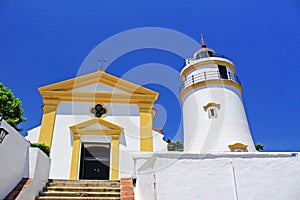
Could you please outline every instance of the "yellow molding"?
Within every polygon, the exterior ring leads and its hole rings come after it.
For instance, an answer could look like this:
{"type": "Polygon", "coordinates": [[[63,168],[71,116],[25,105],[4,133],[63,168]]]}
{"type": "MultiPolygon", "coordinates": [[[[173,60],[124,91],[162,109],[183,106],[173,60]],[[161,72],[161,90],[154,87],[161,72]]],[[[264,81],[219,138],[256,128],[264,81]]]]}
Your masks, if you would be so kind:
{"type": "MultiPolygon", "coordinates": [[[[42,144],[44,143],[45,144],[51,148],[52,143],[53,131],[55,123],[56,113],[56,112],[58,101],[49,101],[53,104],[45,104],[43,107],[43,114],[40,132],[39,138],[38,142],[42,144]]],[[[48,101],[43,101],[48,103],[50,102],[48,101]]]]}
{"type": "Polygon", "coordinates": [[[113,160],[112,158],[111,175],[111,180],[118,180],[119,178],[118,179],[119,165],[119,138],[112,138],[112,147],[111,145],[112,151],[112,156],[113,160]]]}
{"type": "Polygon", "coordinates": [[[69,127],[72,131],[76,131],[78,129],[82,129],[87,128],[87,127],[95,124],[99,124],[104,126],[108,128],[108,129],[117,130],[123,131],[123,128],[115,124],[109,122],[102,119],[90,119],[92,120],[88,120],[69,127]]]}
{"type": "Polygon", "coordinates": [[[242,87],[237,83],[233,81],[222,79],[223,80],[217,79],[215,80],[208,80],[196,83],[183,89],[180,94],[180,96],[181,102],[185,96],[186,95],[190,92],[198,88],[202,87],[206,87],[210,85],[226,85],[231,86],[237,88],[242,94],[242,87]]]}
{"type": "Polygon", "coordinates": [[[111,130],[95,129],[79,129],[72,131],[74,135],[80,135],[78,136],[85,135],[99,135],[110,136],[119,137],[121,132],[123,131],[119,130],[111,130]]]}
{"type": "Polygon", "coordinates": [[[70,129],[73,133],[74,142],[73,143],[72,158],[70,172],[70,179],[77,179],[78,173],[79,160],[80,160],[79,156],[80,142],[80,136],[85,135],[100,135],[111,136],[112,140],[112,158],[110,171],[111,177],[112,180],[116,180],[118,179],[119,155],[119,139],[120,135],[123,131],[123,128],[115,124],[109,122],[102,119],[93,119],[77,124],[73,125],[69,127],[70,129]],[[102,125],[109,129],[110,130],[102,129],[88,129],[88,127],[92,125],[97,123],[102,125]]]}
{"type": "Polygon", "coordinates": [[[206,112],[208,108],[211,107],[215,107],[219,109],[220,109],[220,104],[217,104],[213,102],[209,103],[207,105],[203,106],[203,107],[206,112]]]}
{"type": "Polygon", "coordinates": [[[247,152],[247,147],[249,146],[241,143],[234,143],[236,144],[228,145],[228,146],[233,153],[235,150],[236,149],[241,149],[245,152],[247,152]]]}
{"type": "Polygon", "coordinates": [[[152,119],[154,120],[155,117],[157,113],[157,110],[154,108],[152,108],[152,119]]]}
{"type": "Polygon", "coordinates": [[[144,151],[151,152],[153,151],[153,135],[152,137],[153,121],[152,112],[153,104],[139,104],[140,114],[140,151],[144,151]]]}
{"type": "Polygon", "coordinates": [[[111,86],[125,91],[131,93],[147,94],[156,96],[156,98],[158,97],[158,93],[149,89],[143,87],[125,80],[109,74],[103,71],[98,71],[93,73],[74,78],[56,83],[45,86],[39,88],[40,94],[44,91],[66,91],[85,86],[96,83],[103,83],[111,86]]]}
{"type": "Polygon", "coordinates": [[[70,168],[70,179],[72,180],[76,180],[78,175],[78,171],[79,161],[80,160],[79,156],[80,152],[79,153],[80,149],[80,138],[78,137],[74,137],[72,151],[71,170],[70,168]]]}
{"type": "Polygon", "coordinates": [[[153,95],[141,94],[116,94],[112,93],[96,92],[78,92],[58,91],[43,91],[41,93],[44,99],[53,99],[61,101],[74,102],[74,101],[87,102],[93,102],[114,103],[126,103],[135,104],[147,102],[152,103],[157,99],[157,96],[153,95]]]}
{"type": "Polygon", "coordinates": [[[213,64],[222,65],[228,67],[234,74],[236,73],[236,69],[235,68],[231,63],[225,61],[221,61],[211,60],[210,61],[206,61],[200,62],[190,66],[184,70],[181,74],[181,80],[183,81],[185,78],[186,74],[193,70],[198,68],[207,66],[208,65],[213,64]]]}

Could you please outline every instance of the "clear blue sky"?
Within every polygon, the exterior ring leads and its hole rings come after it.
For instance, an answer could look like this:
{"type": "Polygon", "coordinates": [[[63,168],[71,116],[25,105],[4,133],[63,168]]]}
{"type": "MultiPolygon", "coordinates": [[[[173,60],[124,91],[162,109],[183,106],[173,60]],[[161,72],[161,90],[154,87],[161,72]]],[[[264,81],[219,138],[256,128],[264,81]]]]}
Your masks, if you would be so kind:
{"type": "MultiPolygon", "coordinates": [[[[256,0],[246,1],[236,0],[226,1],[222,0],[204,1],[108,1],[91,0],[87,1],[53,0],[7,0],[0,2],[0,65],[1,69],[0,80],[4,85],[13,90],[15,96],[21,98],[27,121],[20,126],[28,130],[40,124],[42,113],[40,106],[43,104],[37,88],[41,86],[75,77],[84,59],[99,43],[114,35],[127,30],[144,27],[161,27],[178,31],[198,41],[201,33],[206,35],[208,46],[232,59],[235,64],[244,89],[243,98],[253,136],[255,143],[264,143],[266,151],[300,151],[300,66],[299,62],[300,54],[300,2],[296,0],[266,1],[256,0]]],[[[160,63],[171,67],[179,72],[183,66],[183,59],[172,53],[155,49],[145,49],[131,52],[120,57],[108,66],[107,71],[112,74],[120,77],[136,66],[149,63],[160,63]]],[[[145,86],[160,92],[158,104],[166,110],[167,118],[163,128],[166,137],[174,138],[180,122],[180,107],[173,93],[163,86],[156,84],[146,84],[145,86]]],[[[160,122],[155,121],[155,126],[163,126],[160,122]]],[[[190,57],[194,54],[191,50],[190,57]]]]}

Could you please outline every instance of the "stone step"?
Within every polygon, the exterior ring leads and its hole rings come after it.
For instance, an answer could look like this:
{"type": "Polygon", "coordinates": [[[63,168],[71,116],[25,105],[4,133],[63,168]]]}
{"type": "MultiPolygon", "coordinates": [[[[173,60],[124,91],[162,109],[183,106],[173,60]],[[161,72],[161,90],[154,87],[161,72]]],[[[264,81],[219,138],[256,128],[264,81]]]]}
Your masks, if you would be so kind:
{"type": "Polygon", "coordinates": [[[40,197],[45,196],[51,196],[68,197],[120,197],[120,192],[85,192],[87,191],[80,192],[76,191],[72,192],[68,191],[51,191],[47,192],[40,192],[40,197]]]}
{"type": "Polygon", "coordinates": [[[116,180],[117,181],[99,180],[52,180],[46,185],[49,187],[55,187],[53,186],[60,187],[115,187],[119,188],[120,186],[120,181],[116,180]]]}
{"type": "Polygon", "coordinates": [[[39,197],[36,198],[36,200],[54,200],[58,199],[63,200],[74,200],[78,199],[85,200],[121,200],[121,184],[119,180],[113,180],[115,181],[107,180],[50,180],[43,192],[40,192],[39,197]]]}
{"type": "Polygon", "coordinates": [[[59,200],[57,199],[62,200],[121,200],[121,198],[119,197],[68,197],[52,196],[44,196],[36,198],[36,200],[59,200]]]}
{"type": "Polygon", "coordinates": [[[120,192],[120,187],[77,187],[63,187],[54,186],[50,187],[47,187],[44,192],[49,191],[75,191],[80,192],[84,191],[93,192],[120,192]]]}

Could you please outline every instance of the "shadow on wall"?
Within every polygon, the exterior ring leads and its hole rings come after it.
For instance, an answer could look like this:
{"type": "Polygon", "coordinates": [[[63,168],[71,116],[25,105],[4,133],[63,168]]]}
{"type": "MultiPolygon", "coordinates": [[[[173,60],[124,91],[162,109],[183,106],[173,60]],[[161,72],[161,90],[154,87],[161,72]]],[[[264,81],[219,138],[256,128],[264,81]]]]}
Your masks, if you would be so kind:
{"type": "Polygon", "coordinates": [[[30,143],[20,134],[4,120],[0,118],[0,129],[2,133],[5,132],[5,136],[0,144],[0,180],[1,178],[0,187],[0,199],[4,199],[15,187],[24,178],[29,178],[30,182],[28,182],[21,192],[19,192],[17,199],[34,199],[42,189],[48,180],[49,175],[50,163],[50,158],[37,148],[30,148],[30,143]]]}

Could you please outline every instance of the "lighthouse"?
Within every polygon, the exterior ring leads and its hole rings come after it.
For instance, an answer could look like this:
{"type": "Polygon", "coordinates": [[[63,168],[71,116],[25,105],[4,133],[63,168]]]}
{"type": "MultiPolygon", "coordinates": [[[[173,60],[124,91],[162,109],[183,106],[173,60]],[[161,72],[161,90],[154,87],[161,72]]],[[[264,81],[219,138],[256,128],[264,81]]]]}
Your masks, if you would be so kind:
{"type": "Polygon", "coordinates": [[[256,151],[251,134],[242,99],[242,87],[241,82],[236,73],[236,69],[232,61],[222,55],[217,54],[215,51],[207,47],[203,38],[201,48],[194,53],[194,57],[186,59],[186,64],[183,68],[180,74],[181,75],[182,87],[180,97],[182,104],[184,140],[184,151],[189,152],[205,153],[212,152],[252,152],[256,151]]]}

